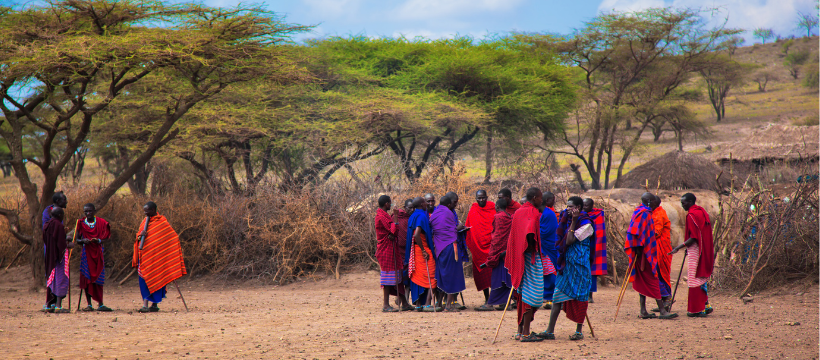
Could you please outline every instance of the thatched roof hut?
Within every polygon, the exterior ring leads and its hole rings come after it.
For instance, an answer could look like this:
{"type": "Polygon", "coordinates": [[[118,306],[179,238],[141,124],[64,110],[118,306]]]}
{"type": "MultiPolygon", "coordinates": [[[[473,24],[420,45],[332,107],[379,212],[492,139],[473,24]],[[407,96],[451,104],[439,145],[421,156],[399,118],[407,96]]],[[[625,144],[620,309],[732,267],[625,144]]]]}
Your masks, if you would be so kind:
{"type": "Polygon", "coordinates": [[[618,187],[641,189],[648,180],[650,189],[656,189],[660,180],[660,189],[671,190],[698,189],[721,191],[729,186],[729,177],[721,177],[721,185],[717,186],[715,179],[722,169],[702,156],[681,151],[673,151],[645,163],[633,169],[628,173],[622,176],[618,187]]]}
{"type": "Polygon", "coordinates": [[[789,163],[807,161],[816,161],[820,152],[820,126],[797,126],[769,124],[756,130],[748,137],[739,141],[721,146],[710,158],[722,165],[732,162],[753,162],[759,165],[776,162],[784,162],[789,163]]]}

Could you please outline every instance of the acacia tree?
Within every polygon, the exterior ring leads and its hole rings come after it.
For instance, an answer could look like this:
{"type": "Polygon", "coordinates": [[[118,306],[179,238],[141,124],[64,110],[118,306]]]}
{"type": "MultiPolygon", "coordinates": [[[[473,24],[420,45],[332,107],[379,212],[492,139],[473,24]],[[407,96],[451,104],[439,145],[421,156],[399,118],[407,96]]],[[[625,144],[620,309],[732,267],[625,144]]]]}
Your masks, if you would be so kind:
{"type": "Polygon", "coordinates": [[[258,8],[217,9],[191,5],[170,5],[162,2],[133,0],[61,0],[39,5],[0,9],[0,64],[0,88],[2,119],[0,134],[10,150],[14,169],[25,200],[30,231],[24,231],[20,224],[19,213],[11,209],[0,209],[9,222],[9,229],[16,239],[31,246],[31,266],[35,284],[43,285],[42,235],[42,211],[51,201],[59,175],[80,146],[104,119],[100,114],[150,79],[183,78],[187,85],[174,96],[155,98],[156,116],[142,119],[139,131],[148,131],[145,143],[121,173],[101,189],[95,201],[98,208],[105,206],[111,196],[163,146],[175,138],[179,132],[175,125],[192,107],[232,84],[274,72],[291,72],[292,66],[282,66],[276,45],[285,40],[286,36],[305,27],[287,25],[274,15],[258,8]],[[39,148],[28,148],[25,144],[29,129],[42,140],[39,148]],[[25,163],[31,163],[43,178],[38,189],[25,163]]]}
{"type": "Polygon", "coordinates": [[[756,38],[760,39],[763,44],[765,44],[768,39],[772,39],[776,36],[772,28],[755,28],[753,31],[753,36],[756,38]]]}
{"type": "Polygon", "coordinates": [[[556,153],[569,154],[579,159],[591,177],[591,187],[595,189],[608,188],[617,150],[622,153],[618,167],[618,178],[642,134],[654,119],[666,112],[665,102],[675,90],[701,68],[704,59],[713,52],[729,49],[733,43],[731,37],[741,31],[722,27],[708,28],[697,10],[662,8],[629,13],[614,13],[600,15],[570,37],[558,40],[549,36],[528,36],[532,45],[557,52],[567,62],[575,65],[578,72],[578,83],[582,90],[582,104],[573,118],[573,123],[559,137],[570,150],[552,149],[556,153]],[[638,121],[637,127],[632,129],[632,121],[638,121]]]}
{"type": "Polygon", "coordinates": [[[818,25],[820,21],[817,15],[811,13],[799,11],[798,13],[797,28],[801,29],[806,31],[806,37],[811,37],[813,31],[818,25]]]}
{"type": "Polygon", "coordinates": [[[745,81],[754,65],[742,64],[733,60],[727,56],[721,54],[717,54],[705,61],[699,72],[706,84],[707,92],[712,107],[716,114],[718,123],[725,117],[725,100],[730,90],[734,87],[741,86],[745,81]]]}

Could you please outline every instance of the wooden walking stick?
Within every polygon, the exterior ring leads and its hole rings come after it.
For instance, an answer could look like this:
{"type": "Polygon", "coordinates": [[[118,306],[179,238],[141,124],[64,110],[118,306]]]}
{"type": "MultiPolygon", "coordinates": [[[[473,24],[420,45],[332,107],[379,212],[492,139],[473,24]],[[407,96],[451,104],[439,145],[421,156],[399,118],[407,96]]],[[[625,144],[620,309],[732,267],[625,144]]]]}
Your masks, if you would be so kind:
{"type": "MultiPolygon", "coordinates": [[[[71,291],[70,268],[70,262],[73,250],[73,248],[69,250],[69,255],[68,260],[66,264],[69,270],[68,273],[68,307],[70,313],[71,305],[71,291]]],[[[75,226],[72,237],[72,244],[73,242],[76,246],[75,238],[76,239],[77,228],[79,223],[79,218],[76,223],[75,221],[75,226]]]]}
{"type": "MultiPolygon", "coordinates": [[[[430,299],[431,299],[433,312],[436,312],[435,299],[435,297],[433,293],[433,288],[430,275],[428,263],[429,259],[425,259],[425,264],[428,280],[428,286],[431,286],[428,290],[430,299]]],[[[422,246],[420,246],[421,250],[425,255],[427,253],[426,252],[422,246]]],[[[430,306],[430,304],[427,305],[430,306]]]]}
{"type": "Polygon", "coordinates": [[[176,288],[177,289],[184,306],[186,310],[187,313],[189,310],[186,303],[184,298],[178,285],[175,280],[173,282],[176,288]]]}
{"type": "Polygon", "coordinates": [[[612,320],[614,321],[616,320],[618,315],[621,304],[627,284],[631,275],[631,273],[634,267],[634,263],[638,260],[636,258],[635,261],[632,261],[629,266],[626,273],[624,274],[624,278],[621,291],[617,302],[617,307],[614,319],[612,320]]]}
{"type": "Polygon", "coordinates": [[[675,298],[676,294],[680,281],[683,269],[686,263],[686,256],[688,255],[688,251],[689,250],[685,251],[683,259],[677,280],[674,292],[671,300],[668,307],[667,311],[671,311],[671,308],[675,301],[675,298]]]}
{"type": "Polygon", "coordinates": [[[498,325],[495,334],[493,341],[491,342],[491,346],[495,342],[499,333],[501,325],[502,325],[505,314],[510,304],[511,299],[512,295],[515,290],[514,288],[511,288],[509,296],[503,311],[502,316],[498,325]]]}
{"type": "Polygon", "coordinates": [[[586,317],[587,323],[590,329],[590,332],[593,337],[597,337],[595,335],[594,330],[589,319],[588,315],[586,315],[586,317]]]}

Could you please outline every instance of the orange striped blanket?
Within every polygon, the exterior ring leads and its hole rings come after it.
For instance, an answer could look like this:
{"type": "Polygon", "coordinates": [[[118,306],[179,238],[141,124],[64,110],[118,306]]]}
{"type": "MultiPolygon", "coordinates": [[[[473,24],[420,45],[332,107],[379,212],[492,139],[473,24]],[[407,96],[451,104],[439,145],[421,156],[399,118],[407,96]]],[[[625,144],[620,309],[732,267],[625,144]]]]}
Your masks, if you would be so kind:
{"type": "MultiPolygon", "coordinates": [[[[164,216],[158,214],[150,218],[146,238],[142,250],[139,249],[139,232],[134,245],[134,254],[132,258],[132,267],[139,267],[138,271],[140,276],[144,279],[150,292],[153,293],[187,273],[178,236],[164,216]]],[[[145,220],[139,226],[140,232],[145,227],[145,220]]]]}

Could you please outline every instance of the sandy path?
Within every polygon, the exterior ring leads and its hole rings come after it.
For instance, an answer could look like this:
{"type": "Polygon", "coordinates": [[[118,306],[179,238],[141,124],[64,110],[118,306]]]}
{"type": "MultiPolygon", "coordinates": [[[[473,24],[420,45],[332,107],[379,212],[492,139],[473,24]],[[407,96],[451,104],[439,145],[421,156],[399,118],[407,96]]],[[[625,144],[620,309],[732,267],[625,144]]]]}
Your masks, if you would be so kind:
{"type": "MultiPolygon", "coordinates": [[[[106,304],[118,310],[112,313],[45,314],[38,312],[46,295],[27,291],[26,268],[16,268],[0,274],[0,346],[4,359],[91,358],[147,359],[164,358],[289,358],[297,359],[366,358],[592,358],[688,359],[693,358],[733,359],[818,358],[818,286],[777,295],[758,295],[748,306],[727,295],[712,296],[711,301],[717,310],[707,319],[696,319],[683,316],[675,320],[638,320],[638,295],[628,290],[618,321],[613,322],[617,287],[599,287],[595,303],[590,305],[590,316],[598,338],[592,338],[585,327],[586,339],[579,342],[568,341],[575,326],[562,316],[555,331],[559,340],[532,344],[518,343],[510,339],[515,329],[515,313],[508,314],[496,345],[489,344],[502,312],[420,313],[381,313],[377,272],[345,274],[341,280],[306,281],[280,287],[251,285],[225,286],[201,279],[180,282],[191,310],[187,314],[174,290],[161,305],[161,313],[139,314],[134,311],[140,304],[139,290],[134,280],[122,287],[106,287],[106,304]],[[786,324],[795,321],[801,322],[797,327],[786,324]]],[[[478,306],[483,300],[468,278],[468,290],[464,294],[468,307],[478,306]]],[[[680,287],[675,311],[685,315],[686,283],[680,287]]],[[[534,322],[535,330],[542,331],[546,326],[548,311],[539,311],[534,322]]]]}

